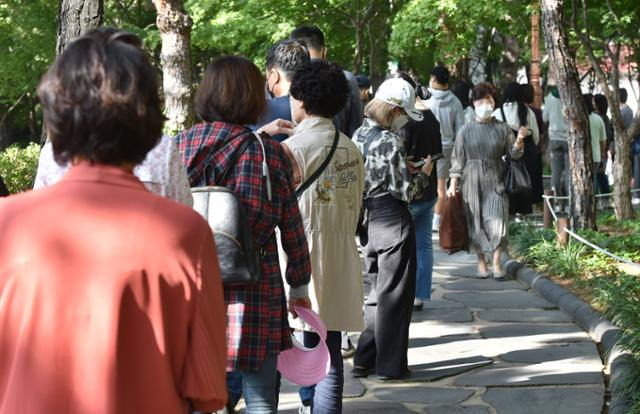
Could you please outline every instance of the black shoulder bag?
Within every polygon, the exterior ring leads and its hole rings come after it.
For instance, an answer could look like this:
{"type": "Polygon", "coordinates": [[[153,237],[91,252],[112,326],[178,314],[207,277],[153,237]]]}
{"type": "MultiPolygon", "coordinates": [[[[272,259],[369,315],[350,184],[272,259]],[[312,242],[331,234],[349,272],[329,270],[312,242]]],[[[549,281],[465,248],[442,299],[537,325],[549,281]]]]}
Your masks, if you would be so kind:
{"type": "MultiPolygon", "coordinates": [[[[504,176],[505,186],[505,191],[509,194],[518,194],[525,193],[531,190],[531,179],[525,164],[522,158],[516,160],[512,159],[508,150],[507,152],[506,159],[505,178],[504,176]]],[[[506,124],[506,117],[502,106],[500,109],[503,120],[506,124]]]]}
{"type": "Polygon", "coordinates": [[[339,139],[339,132],[337,128],[336,129],[334,139],[329,153],[326,158],[317,170],[303,183],[296,189],[296,197],[300,198],[303,193],[315,182],[328,166],[336,150],[339,139]]]}
{"type": "Polygon", "coordinates": [[[222,174],[219,181],[213,180],[214,186],[208,186],[208,173],[212,168],[210,164],[205,167],[204,178],[205,186],[197,187],[191,189],[194,201],[193,207],[209,224],[213,232],[220,266],[222,283],[227,286],[239,286],[257,283],[262,279],[260,257],[255,247],[251,230],[246,213],[235,192],[227,188],[215,184],[224,182],[230,170],[235,166],[242,155],[255,138],[253,132],[241,145],[235,155],[222,174]]]}

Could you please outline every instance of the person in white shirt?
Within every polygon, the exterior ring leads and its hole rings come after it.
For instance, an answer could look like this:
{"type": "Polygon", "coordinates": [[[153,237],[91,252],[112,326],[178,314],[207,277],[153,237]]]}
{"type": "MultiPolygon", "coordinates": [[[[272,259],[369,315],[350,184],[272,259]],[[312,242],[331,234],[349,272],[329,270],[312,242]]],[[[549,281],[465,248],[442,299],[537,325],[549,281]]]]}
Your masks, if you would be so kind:
{"type": "MultiPolygon", "coordinates": [[[[170,137],[164,135],[147,155],[143,163],[136,166],[133,171],[134,175],[140,179],[147,189],[155,194],[169,198],[192,207],[193,201],[185,168],[180,158],[176,144],[170,137]]],[[[47,141],[40,152],[38,167],[34,184],[34,189],[50,186],[58,182],[67,171],[70,165],[60,165],[55,161],[51,142],[47,141]]]]}
{"type": "Polygon", "coordinates": [[[568,194],[569,176],[569,161],[567,137],[567,133],[563,117],[563,106],[558,93],[557,87],[553,86],[550,93],[545,97],[543,111],[543,121],[548,123],[549,147],[551,154],[552,185],[556,196],[564,196],[568,194]]]}
{"type": "Polygon", "coordinates": [[[589,126],[593,161],[594,165],[593,175],[594,177],[594,191],[597,191],[597,174],[600,168],[602,156],[605,152],[606,142],[606,128],[603,119],[594,111],[593,94],[584,94],[583,96],[589,116],[589,126]]]}

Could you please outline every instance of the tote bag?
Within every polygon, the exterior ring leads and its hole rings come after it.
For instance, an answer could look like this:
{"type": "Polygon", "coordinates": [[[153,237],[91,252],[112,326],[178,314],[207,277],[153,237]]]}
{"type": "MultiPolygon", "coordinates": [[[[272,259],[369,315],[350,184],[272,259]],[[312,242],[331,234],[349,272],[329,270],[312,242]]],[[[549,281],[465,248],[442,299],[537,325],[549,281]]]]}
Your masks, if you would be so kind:
{"type": "Polygon", "coordinates": [[[464,207],[462,197],[460,192],[456,192],[454,196],[445,199],[444,209],[439,230],[439,239],[440,247],[451,254],[461,251],[469,251],[469,239],[464,207]]]}

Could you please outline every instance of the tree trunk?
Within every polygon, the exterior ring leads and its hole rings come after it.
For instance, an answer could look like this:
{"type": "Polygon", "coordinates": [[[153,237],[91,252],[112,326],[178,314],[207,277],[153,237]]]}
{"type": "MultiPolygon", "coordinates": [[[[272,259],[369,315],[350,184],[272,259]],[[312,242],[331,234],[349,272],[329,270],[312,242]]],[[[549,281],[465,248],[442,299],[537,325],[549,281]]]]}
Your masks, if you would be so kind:
{"type": "Polygon", "coordinates": [[[57,43],[57,54],[59,55],[72,40],[100,26],[104,17],[104,9],[103,0],[61,0],[59,10],[59,19],[57,43]]]}
{"type": "Polygon", "coordinates": [[[571,54],[568,45],[568,40],[563,18],[564,14],[564,0],[542,0],[542,16],[546,49],[557,77],[558,90],[564,107],[564,119],[567,126],[569,151],[570,171],[570,178],[569,192],[571,199],[571,214],[573,227],[577,229],[582,228],[596,229],[595,202],[593,176],[594,172],[587,113],[580,87],[579,80],[574,58],[571,54]]]}
{"type": "Polygon", "coordinates": [[[191,79],[190,36],[192,21],[184,8],[181,0],[153,0],[157,13],[157,25],[162,39],[161,60],[163,75],[163,87],[165,103],[165,115],[168,119],[165,128],[168,134],[173,134],[191,127],[195,119],[192,100],[193,90],[191,79]]]}
{"type": "MultiPolygon", "coordinates": [[[[606,56],[610,59],[611,72],[607,75],[602,68],[604,65],[600,59],[596,57],[593,47],[586,2],[581,1],[585,33],[578,24],[578,11],[577,2],[573,1],[572,21],[573,27],[583,46],[590,62],[597,81],[608,102],[611,115],[611,122],[614,128],[615,150],[615,155],[613,167],[614,179],[614,209],[617,219],[631,219],[635,216],[632,206],[630,190],[631,164],[631,145],[635,132],[634,131],[635,121],[630,130],[625,130],[623,123],[619,105],[619,89],[620,81],[619,60],[620,42],[613,51],[608,42],[605,50],[606,56]]],[[[636,121],[640,123],[640,119],[636,115],[636,121]]]]}
{"type": "Polygon", "coordinates": [[[542,102],[542,92],[540,79],[541,77],[540,52],[540,23],[539,6],[538,1],[534,1],[532,5],[531,26],[531,45],[532,49],[531,52],[530,83],[534,90],[534,99],[533,106],[536,108],[541,108],[542,102]]]}

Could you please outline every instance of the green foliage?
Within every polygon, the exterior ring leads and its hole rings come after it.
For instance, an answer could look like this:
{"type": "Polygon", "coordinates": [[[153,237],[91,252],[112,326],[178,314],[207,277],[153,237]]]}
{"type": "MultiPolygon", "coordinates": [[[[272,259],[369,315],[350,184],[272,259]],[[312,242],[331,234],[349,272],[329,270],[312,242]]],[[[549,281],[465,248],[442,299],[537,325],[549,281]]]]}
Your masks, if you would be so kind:
{"type": "Polygon", "coordinates": [[[58,0],[32,0],[28,1],[12,0],[3,0],[0,4],[0,52],[3,57],[0,67],[0,103],[13,104],[22,94],[33,93],[40,78],[54,57],[55,53],[57,23],[56,18],[58,6],[58,0]]]}
{"type": "Polygon", "coordinates": [[[9,192],[13,194],[31,189],[35,178],[40,150],[40,146],[35,143],[31,143],[25,149],[17,145],[13,145],[0,153],[0,174],[8,188],[9,192]]]}
{"type": "Polygon", "coordinates": [[[640,279],[636,276],[621,274],[617,278],[607,279],[601,279],[598,284],[598,293],[597,302],[605,309],[605,313],[622,331],[619,344],[625,349],[631,352],[636,366],[639,368],[634,371],[635,373],[627,378],[623,386],[626,394],[631,396],[634,402],[634,412],[640,410],[640,336],[637,332],[640,332],[640,279]]]}
{"type": "Polygon", "coordinates": [[[519,39],[521,45],[531,29],[527,16],[529,11],[527,5],[519,2],[505,1],[459,0],[413,0],[408,2],[395,18],[390,43],[391,55],[422,75],[431,68],[436,60],[452,65],[462,58],[469,57],[471,49],[478,44],[479,27],[483,27],[486,34],[480,45],[488,55],[499,56],[502,51],[495,39],[494,32],[511,35],[519,39]]]}

